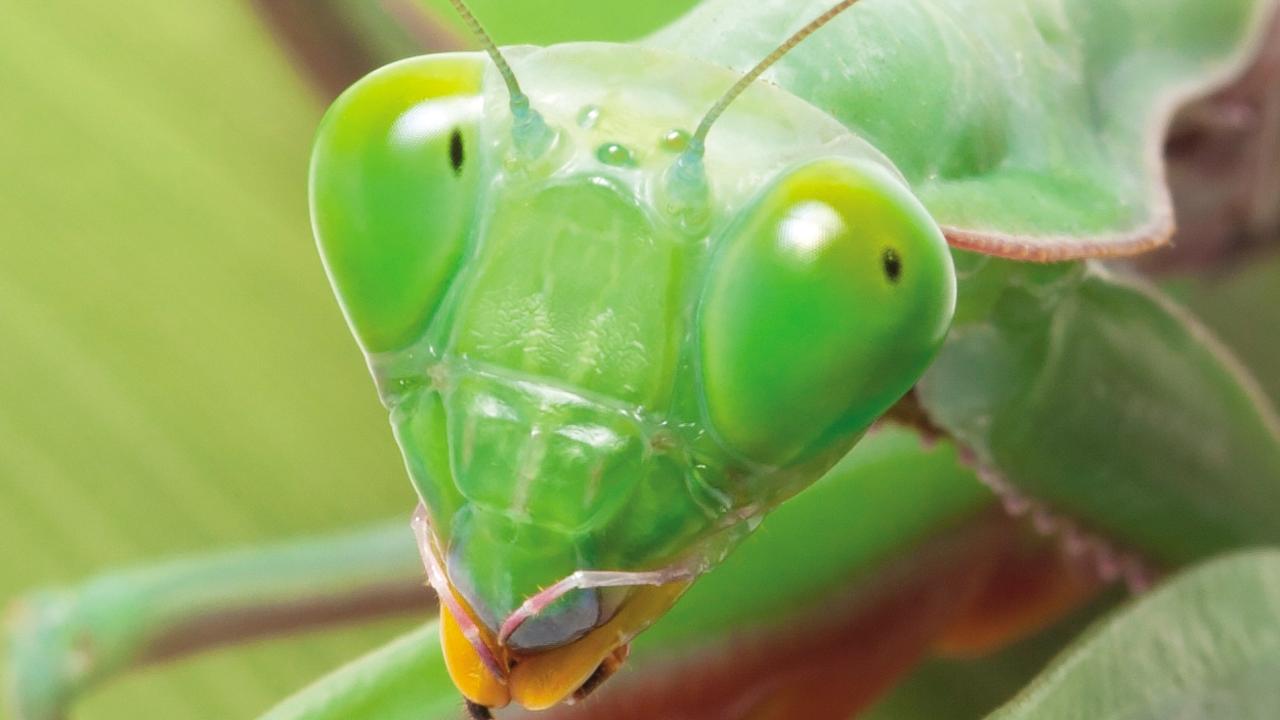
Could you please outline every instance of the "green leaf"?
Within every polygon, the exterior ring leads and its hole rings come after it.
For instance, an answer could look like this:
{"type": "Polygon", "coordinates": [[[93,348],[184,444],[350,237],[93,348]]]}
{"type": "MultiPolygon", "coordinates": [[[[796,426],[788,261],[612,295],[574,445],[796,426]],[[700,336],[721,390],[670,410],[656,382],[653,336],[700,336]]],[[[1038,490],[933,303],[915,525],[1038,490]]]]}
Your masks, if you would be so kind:
{"type": "Polygon", "coordinates": [[[1183,574],[1101,624],[1071,647],[1022,693],[988,720],[1164,720],[1171,717],[1183,720],[1261,720],[1275,718],[1280,701],[1280,583],[1280,551],[1264,549],[1218,560],[1183,574]]]}
{"type": "MultiPolygon", "coordinates": [[[[1003,0],[898,0],[860,3],[791,51],[767,76],[828,111],[885,153],[898,166],[955,246],[1010,257],[1046,260],[1137,253],[1166,241],[1173,230],[1173,215],[1159,159],[1167,123],[1176,105],[1218,84],[1247,60],[1276,4],[1273,0],[1028,2],[1011,5],[1003,0]]],[[[678,52],[691,52],[745,71],[792,31],[831,7],[830,0],[768,0],[747,4],[732,0],[707,0],[682,23],[662,31],[651,42],[678,52]]]]}
{"type": "Polygon", "coordinates": [[[1187,276],[1167,280],[1163,284],[1170,293],[1193,311],[1229,346],[1252,371],[1275,406],[1280,401],[1280,338],[1278,332],[1258,332],[1260,328],[1280,329],[1280,252],[1272,251],[1269,256],[1249,256],[1229,268],[1196,276],[1187,276]]]}
{"type": "Polygon", "coordinates": [[[1029,495],[1160,562],[1175,565],[1241,546],[1280,542],[1280,427],[1272,408],[1248,375],[1204,328],[1154,289],[1090,264],[1036,266],[963,256],[957,321],[940,356],[919,386],[921,400],[933,419],[1029,495]]]}

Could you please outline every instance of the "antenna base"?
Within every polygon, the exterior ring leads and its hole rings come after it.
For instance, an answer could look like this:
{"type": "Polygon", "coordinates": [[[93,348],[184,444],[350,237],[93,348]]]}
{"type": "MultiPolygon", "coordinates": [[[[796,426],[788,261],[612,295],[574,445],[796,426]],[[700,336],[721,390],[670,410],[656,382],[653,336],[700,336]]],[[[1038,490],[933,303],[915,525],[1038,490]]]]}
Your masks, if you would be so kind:
{"type": "Polygon", "coordinates": [[[515,146],[520,156],[525,159],[535,159],[545,154],[555,141],[556,134],[537,111],[530,107],[527,97],[522,95],[519,99],[512,98],[511,109],[513,115],[512,132],[515,146]]]}
{"type": "Polygon", "coordinates": [[[710,224],[710,190],[703,161],[703,145],[695,137],[663,176],[663,207],[681,229],[690,234],[702,234],[710,224]]]}

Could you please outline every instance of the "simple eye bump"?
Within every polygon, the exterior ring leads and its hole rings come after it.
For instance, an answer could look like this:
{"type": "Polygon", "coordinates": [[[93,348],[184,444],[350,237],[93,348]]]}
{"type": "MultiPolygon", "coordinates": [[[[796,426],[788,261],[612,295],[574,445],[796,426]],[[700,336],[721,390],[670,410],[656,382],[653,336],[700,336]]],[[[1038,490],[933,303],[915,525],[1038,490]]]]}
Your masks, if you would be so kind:
{"type": "Polygon", "coordinates": [[[895,248],[890,247],[883,250],[881,254],[881,260],[884,274],[890,283],[897,284],[901,277],[902,271],[902,263],[901,258],[898,252],[895,248]]]}
{"type": "Polygon", "coordinates": [[[460,129],[454,128],[450,134],[448,150],[450,164],[455,175],[461,174],[465,159],[463,140],[460,129]]]}

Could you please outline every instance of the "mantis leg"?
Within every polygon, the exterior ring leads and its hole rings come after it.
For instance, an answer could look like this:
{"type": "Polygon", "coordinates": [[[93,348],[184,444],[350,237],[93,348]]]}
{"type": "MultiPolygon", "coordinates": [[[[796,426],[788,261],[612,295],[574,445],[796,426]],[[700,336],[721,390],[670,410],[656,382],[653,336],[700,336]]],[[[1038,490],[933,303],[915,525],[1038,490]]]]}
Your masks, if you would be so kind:
{"type": "Polygon", "coordinates": [[[127,669],[249,639],[429,607],[433,596],[423,587],[422,572],[407,519],[347,534],[179,560],[143,568],[106,573],[73,588],[38,591],[18,600],[10,610],[11,692],[18,717],[24,720],[51,720],[65,716],[71,703],[97,684],[127,669]]]}

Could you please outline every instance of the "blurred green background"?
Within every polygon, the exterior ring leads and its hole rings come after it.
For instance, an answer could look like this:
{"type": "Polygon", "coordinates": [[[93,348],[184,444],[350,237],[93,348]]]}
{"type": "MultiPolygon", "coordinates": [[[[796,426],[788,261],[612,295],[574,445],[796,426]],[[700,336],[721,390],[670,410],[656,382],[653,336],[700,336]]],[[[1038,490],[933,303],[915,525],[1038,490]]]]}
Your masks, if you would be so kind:
{"type": "MultiPolygon", "coordinates": [[[[314,11],[365,28],[379,62],[411,51],[424,36],[387,19],[419,11],[407,3],[96,1],[6,3],[0,30],[0,276],[0,595],[3,601],[32,586],[71,583],[102,569],[169,556],[341,528],[410,513],[414,502],[382,410],[325,281],[311,238],[306,205],[306,167],[311,137],[326,101],[324,88],[280,43],[280,18],[314,11]]],[[[94,693],[81,707],[78,718],[249,718],[316,676],[412,625],[404,620],[221,651],[130,675],[94,693]]],[[[472,4],[501,42],[546,42],[574,38],[622,39],[658,26],[692,1],[589,5],[529,0],[477,0],[472,4]]],[[[1180,294],[1218,320],[1219,329],[1256,368],[1280,364],[1280,344],[1258,340],[1255,324],[1238,322],[1232,308],[1271,292],[1280,271],[1273,260],[1228,292],[1214,284],[1183,282],[1180,294]]],[[[457,26],[442,0],[417,18],[426,26],[457,26]]],[[[1280,373],[1260,373],[1276,397],[1280,373]]]]}

